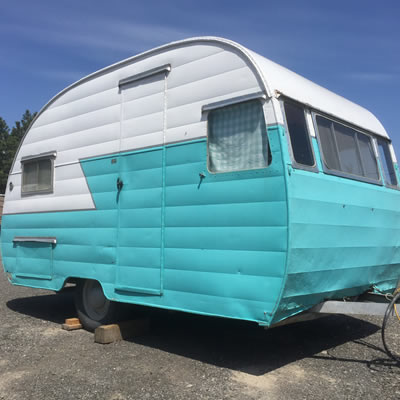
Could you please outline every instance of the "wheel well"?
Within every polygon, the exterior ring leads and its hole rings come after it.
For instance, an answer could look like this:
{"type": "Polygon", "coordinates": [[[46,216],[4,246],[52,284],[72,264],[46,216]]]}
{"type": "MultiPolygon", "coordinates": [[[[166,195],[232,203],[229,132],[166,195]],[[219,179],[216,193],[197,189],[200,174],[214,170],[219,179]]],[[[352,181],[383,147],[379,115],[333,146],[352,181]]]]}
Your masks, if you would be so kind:
{"type": "Polygon", "coordinates": [[[76,284],[81,280],[83,280],[82,278],[72,277],[68,277],[64,282],[62,286],[59,291],[62,291],[66,289],[75,288],[76,284]]]}
{"type": "Polygon", "coordinates": [[[69,277],[67,278],[66,278],[60,290],[64,290],[66,288],[70,287],[74,287],[80,282],[87,280],[93,280],[98,282],[103,289],[103,287],[102,282],[97,279],[90,278],[74,277],[69,277]]]}

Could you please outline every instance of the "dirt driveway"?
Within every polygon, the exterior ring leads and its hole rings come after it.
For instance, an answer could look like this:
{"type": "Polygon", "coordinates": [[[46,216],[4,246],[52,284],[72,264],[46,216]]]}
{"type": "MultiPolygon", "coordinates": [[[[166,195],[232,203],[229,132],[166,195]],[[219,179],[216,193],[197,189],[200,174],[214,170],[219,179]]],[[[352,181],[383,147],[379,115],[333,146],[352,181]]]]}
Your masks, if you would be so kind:
{"type": "Polygon", "coordinates": [[[0,272],[0,399],[107,399],[112,400],[135,399],[381,399],[400,399],[400,369],[383,353],[380,335],[381,318],[356,318],[336,316],[266,331],[253,324],[167,312],[159,312],[152,315],[150,332],[142,337],[109,345],[95,344],[91,333],[82,330],[71,332],[63,331],[59,326],[66,318],[75,316],[72,293],[61,294],[10,286],[4,274],[0,272]]]}

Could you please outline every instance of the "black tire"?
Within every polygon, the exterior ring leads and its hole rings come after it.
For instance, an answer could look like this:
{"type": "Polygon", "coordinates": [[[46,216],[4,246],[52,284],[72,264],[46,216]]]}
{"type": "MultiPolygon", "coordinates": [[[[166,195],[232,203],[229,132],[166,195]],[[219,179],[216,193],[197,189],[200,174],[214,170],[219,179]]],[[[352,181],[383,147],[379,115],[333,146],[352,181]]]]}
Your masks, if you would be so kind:
{"type": "MultiPolygon", "coordinates": [[[[388,346],[385,333],[386,333],[387,324],[395,306],[398,302],[400,299],[400,289],[396,290],[396,291],[392,300],[388,306],[385,313],[382,326],[381,335],[384,348],[389,357],[390,357],[394,360],[400,365],[400,353],[396,353],[388,346]]],[[[395,318],[399,316],[397,315],[396,316],[392,316],[392,318],[395,318]]],[[[398,325],[395,327],[398,328],[398,325]]],[[[397,310],[396,313],[397,314],[397,310]]]]}
{"type": "Polygon", "coordinates": [[[89,331],[93,331],[101,325],[109,324],[115,322],[117,318],[118,303],[113,302],[107,299],[99,282],[95,280],[86,279],[88,280],[81,280],[77,283],[75,293],[75,305],[78,317],[83,327],[89,331]]]}

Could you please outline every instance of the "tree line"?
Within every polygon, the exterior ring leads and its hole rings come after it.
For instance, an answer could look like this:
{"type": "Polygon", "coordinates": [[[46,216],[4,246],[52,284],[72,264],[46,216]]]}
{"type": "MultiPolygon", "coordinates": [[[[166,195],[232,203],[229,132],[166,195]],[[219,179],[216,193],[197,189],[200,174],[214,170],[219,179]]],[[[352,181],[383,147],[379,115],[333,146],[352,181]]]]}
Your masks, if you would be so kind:
{"type": "Polygon", "coordinates": [[[28,110],[26,110],[20,121],[16,121],[14,126],[10,129],[5,120],[0,117],[0,194],[4,194],[6,189],[8,175],[16,152],[19,146],[19,144],[30,124],[36,115],[37,113],[32,113],[28,110]]]}

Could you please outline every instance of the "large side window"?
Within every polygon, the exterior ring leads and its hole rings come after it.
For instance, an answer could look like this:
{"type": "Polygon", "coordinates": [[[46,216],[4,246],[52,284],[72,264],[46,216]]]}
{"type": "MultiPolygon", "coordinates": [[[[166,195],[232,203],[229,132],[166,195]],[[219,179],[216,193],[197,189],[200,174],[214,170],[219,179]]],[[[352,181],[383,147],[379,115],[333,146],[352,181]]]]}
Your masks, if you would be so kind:
{"type": "Polygon", "coordinates": [[[389,143],[385,140],[380,138],[376,141],[378,142],[378,146],[381,163],[384,171],[385,182],[390,185],[397,186],[397,180],[395,171],[393,163],[390,152],[389,143]]]}
{"type": "Polygon", "coordinates": [[[377,161],[373,149],[372,138],[368,135],[349,127],[321,116],[317,114],[316,121],[325,167],[330,170],[339,172],[374,181],[379,181],[379,175],[377,161]]]}
{"type": "Polygon", "coordinates": [[[269,149],[267,135],[267,131],[261,102],[258,100],[252,100],[241,103],[227,106],[210,111],[208,118],[208,167],[210,171],[215,173],[222,172],[257,169],[265,167],[269,164],[269,149]]]}
{"type": "Polygon", "coordinates": [[[314,166],[314,158],[307,126],[303,108],[291,102],[286,102],[285,100],[284,105],[287,125],[289,133],[293,157],[296,163],[308,166],[314,166]]]}
{"type": "Polygon", "coordinates": [[[339,159],[340,161],[341,171],[354,175],[363,176],[363,171],[359,153],[357,147],[357,139],[356,132],[350,128],[346,126],[340,125],[335,123],[333,124],[334,132],[337,144],[339,159]]]}
{"type": "Polygon", "coordinates": [[[23,159],[21,160],[22,166],[22,194],[48,193],[53,191],[53,174],[54,154],[50,155],[42,156],[35,158],[23,159]]]}

